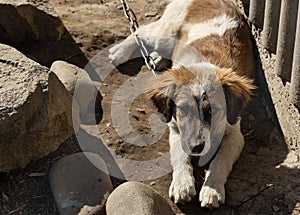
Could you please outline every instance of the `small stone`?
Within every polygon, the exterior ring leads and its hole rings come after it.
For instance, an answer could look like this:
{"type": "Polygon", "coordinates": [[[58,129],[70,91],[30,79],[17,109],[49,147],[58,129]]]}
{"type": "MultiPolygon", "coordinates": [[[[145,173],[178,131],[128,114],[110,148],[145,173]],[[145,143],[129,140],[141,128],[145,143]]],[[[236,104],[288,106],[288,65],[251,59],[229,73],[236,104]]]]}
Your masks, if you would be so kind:
{"type": "Polygon", "coordinates": [[[277,212],[281,209],[277,206],[272,206],[272,208],[274,212],[277,212]]]}
{"type": "Polygon", "coordinates": [[[123,6],[122,5],[118,5],[116,8],[119,10],[122,10],[123,8],[123,6]]]}
{"type": "Polygon", "coordinates": [[[119,139],[115,142],[118,144],[122,144],[123,142],[123,140],[121,139],[119,139]]]}
{"type": "Polygon", "coordinates": [[[151,167],[147,169],[147,172],[149,172],[153,171],[153,168],[151,167]]]}
{"type": "Polygon", "coordinates": [[[156,12],[147,12],[146,14],[145,12],[145,17],[154,17],[158,15],[158,13],[156,12]]]}
{"type": "Polygon", "coordinates": [[[150,183],[150,186],[152,186],[156,184],[156,182],[154,181],[150,183]]]}
{"type": "Polygon", "coordinates": [[[145,109],[140,108],[136,108],[137,111],[143,114],[147,114],[146,113],[145,109]]]}

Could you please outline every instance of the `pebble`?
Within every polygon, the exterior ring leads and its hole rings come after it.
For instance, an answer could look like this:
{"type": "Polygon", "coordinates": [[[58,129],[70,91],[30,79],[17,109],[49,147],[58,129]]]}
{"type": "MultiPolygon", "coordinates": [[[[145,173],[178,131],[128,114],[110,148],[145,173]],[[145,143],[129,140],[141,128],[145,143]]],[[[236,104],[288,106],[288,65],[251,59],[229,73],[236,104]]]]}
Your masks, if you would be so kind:
{"type": "Polygon", "coordinates": [[[154,181],[150,183],[150,186],[152,186],[156,184],[156,182],[154,181]]]}
{"type": "Polygon", "coordinates": [[[119,139],[115,142],[118,144],[122,144],[123,142],[123,140],[119,139]]]}
{"type": "Polygon", "coordinates": [[[136,108],[137,111],[143,114],[147,114],[146,113],[145,109],[140,108],[136,108]]]}
{"type": "Polygon", "coordinates": [[[147,12],[146,14],[145,12],[145,17],[154,17],[158,15],[158,13],[156,12],[147,12]]]}

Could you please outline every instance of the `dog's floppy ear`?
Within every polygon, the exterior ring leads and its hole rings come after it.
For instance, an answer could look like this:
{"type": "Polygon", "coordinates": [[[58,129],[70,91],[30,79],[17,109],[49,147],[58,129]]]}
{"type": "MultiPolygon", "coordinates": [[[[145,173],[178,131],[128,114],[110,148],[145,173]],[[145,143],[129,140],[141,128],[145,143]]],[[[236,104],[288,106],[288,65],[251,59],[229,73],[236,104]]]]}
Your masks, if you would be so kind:
{"type": "Polygon", "coordinates": [[[163,114],[166,119],[166,121],[167,123],[171,121],[175,106],[175,104],[172,99],[168,96],[163,94],[155,89],[148,93],[147,97],[151,99],[151,100],[157,108],[159,112],[163,114]]]}
{"type": "Polygon", "coordinates": [[[226,69],[222,68],[217,70],[217,74],[220,82],[223,88],[225,96],[227,108],[227,119],[230,124],[235,124],[237,121],[238,117],[239,117],[249,101],[250,101],[252,93],[252,90],[256,89],[255,85],[253,85],[253,80],[243,76],[238,75],[238,74],[231,69],[226,69]]]}
{"type": "Polygon", "coordinates": [[[179,66],[179,67],[165,71],[164,73],[159,75],[154,79],[151,80],[151,86],[149,91],[147,97],[150,98],[157,108],[159,112],[163,113],[166,119],[166,122],[170,122],[175,111],[176,105],[174,100],[178,92],[179,88],[183,85],[188,83],[192,79],[196,76],[183,66],[179,66]]]}

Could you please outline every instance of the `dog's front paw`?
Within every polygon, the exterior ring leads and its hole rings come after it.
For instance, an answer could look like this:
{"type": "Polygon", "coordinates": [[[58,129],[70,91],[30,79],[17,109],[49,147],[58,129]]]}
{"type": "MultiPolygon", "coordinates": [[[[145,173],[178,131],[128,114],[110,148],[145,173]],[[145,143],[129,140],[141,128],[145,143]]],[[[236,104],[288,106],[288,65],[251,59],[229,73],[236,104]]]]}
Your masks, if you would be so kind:
{"type": "Polygon", "coordinates": [[[120,65],[128,61],[131,55],[137,47],[133,37],[131,36],[130,35],[127,39],[120,43],[115,45],[109,49],[109,57],[113,64],[116,66],[120,65]]]}
{"type": "Polygon", "coordinates": [[[224,186],[211,186],[203,185],[203,186],[201,189],[199,196],[199,201],[201,202],[201,206],[203,207],[212,208],[218,208],[221,203],[222,205],[225,201],[225,190],[224,186]]]}
{"type": "Polygon", "coordinates": [[[183,174],[177,174],[174,178],[174,173],[173,175],[173,179],[171,185],[169,189],[169,197],[174,199],[175,204],[176,203],[180,202],[182,203],[190,201],[192,198],[192,197],[196,195],[195,185],[195,181],[193,176],[187,173],[183,174]]]}

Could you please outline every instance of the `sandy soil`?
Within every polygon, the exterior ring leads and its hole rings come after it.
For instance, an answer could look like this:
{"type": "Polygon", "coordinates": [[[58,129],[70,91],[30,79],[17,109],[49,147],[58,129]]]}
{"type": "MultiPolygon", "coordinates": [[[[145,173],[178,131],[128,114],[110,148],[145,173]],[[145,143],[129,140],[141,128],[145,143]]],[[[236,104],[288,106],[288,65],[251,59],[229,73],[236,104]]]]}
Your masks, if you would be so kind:
{"type": "MultiPolygon", "coordinates": [[[[240,158],[235,165],[226,185],[226,203],[218,209],[210,210],[201,208],[197,200],[198,196],[191,202],[184,205],[175,205],[168,197],[168,188],[171,182],[171,173],[154,180],[143,181],[149,184],[166,198],[176,213],[182,213],[190,215],[199,214],[300,214],[300,195],[299,158],[293,150],[288,148],[283,139],[271,106],[267,108],[263,105],[264,101],[261,97],[261,92],[266,89],[258,88],[253,100],[243,115],[242,130],[246,140],[246,145],[240,158]]],[[[121,9],[119,1],[109,0],[52,0],[50,1],[68,29],[86,56],[90,59],[106,47],[123,39],[129,34],[128,24],[121,9]]],[[[59,150],[40,160],[32,163],[26,169],[0,175],[0,189],[2,193],[0,197],[0,214],[57,214],[48,184],[47,175],[50,166],[58,159],[66,155],[80,150],[74,137],[61,146],[59,150]]],[[[158,157],[162,153],[167,152],[169,148],[167,138],[167,132],[156,144],[146,147],[133,146],[122,140],[114,129],[111,117],[111,105],[113,96],[122,84],[132,77],[128,71],[122,73],[115,70],[104,80],[104,84],[100,90],[103,97],[102,105],[103,111],[103,117],[99,126],[99,130],[106,140],[108,147],[120,156],[138,160],[145,160],[158,157]]],[[[132,126],[138,132],[144,134],[149,131],[148,117],[157,110],[141,94],[131,105],[129,118],[132,126]]],[[[135,12],[141,25],[159,19],[168,1],[149,0],[128,2],[135,12]]],[[[201,170],[196,173],[198,192],[201,186],[203,174],[201,170]]],[[[114,181],[115,187],[119,181],[114,181]]]]}

